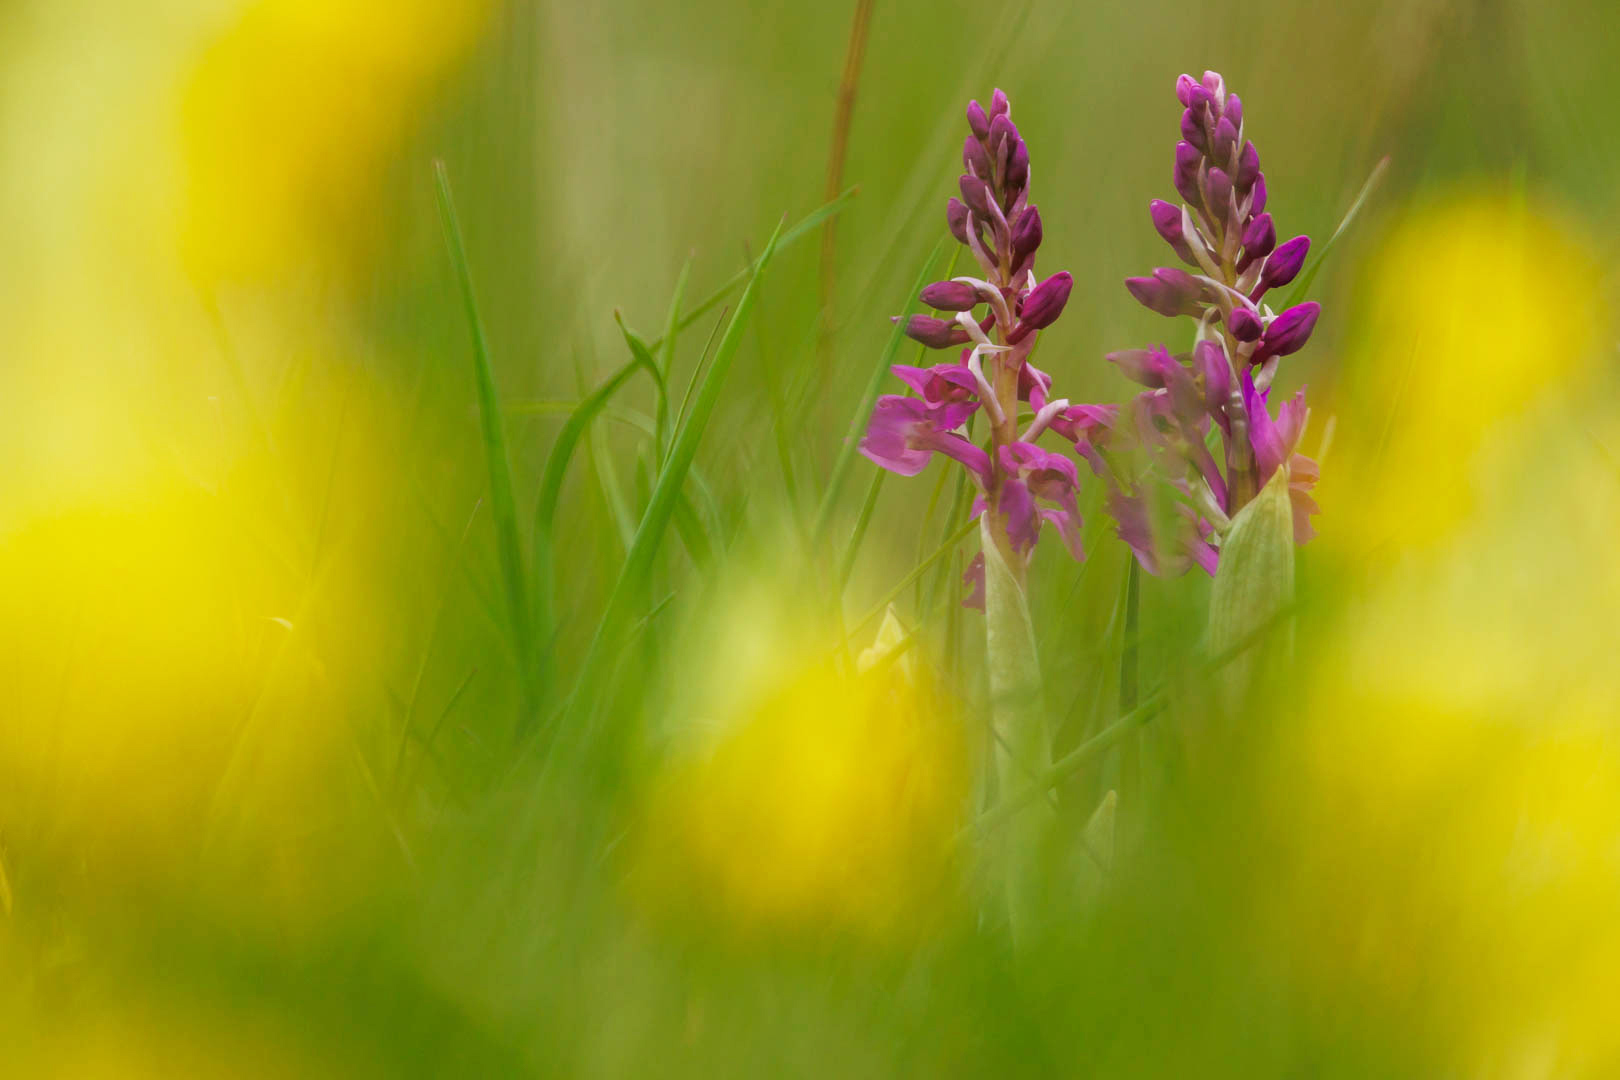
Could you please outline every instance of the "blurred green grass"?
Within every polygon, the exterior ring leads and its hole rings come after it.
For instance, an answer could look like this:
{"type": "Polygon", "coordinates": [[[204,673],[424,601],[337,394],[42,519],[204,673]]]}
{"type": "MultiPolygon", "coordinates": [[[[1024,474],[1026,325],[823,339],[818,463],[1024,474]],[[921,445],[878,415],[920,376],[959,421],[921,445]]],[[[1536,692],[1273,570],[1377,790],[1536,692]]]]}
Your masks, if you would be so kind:
{"type": "MultiPolygon", "coordinates": [[[[1,1013],[28,1071],[53,1074],[574,1075],[668,1074],[1603,1075],[1620,1057],[1600,1025],[1507,960],[1485,965],[1480,1001],[1470,997],[1469,933],[1529,934],[1481,896],[1494,877],[1425,877],[1426,840],[1376,830],[1382,804],[1435,842],[1474,835],[1436,810],[1496,790],[1510,832],[1516,777],[1543,744],[1494,730],[1419,797],[1387,804],[1376,744],[1357,783],[1312,802],[1314,730],[1298,718],[1333,682],[1305,665],[1230,743],[1196,755],[1179,736],[1199,720],[1186,696],[1144,736],[1156,802],[1123,825],[1124,859],[1092,905],[1056,912],[1037,952],[1018,956],[972,914],[973,868],[906,932],[872,935],[830,916],[752,930],[637,883],[644,792],[758,658],[745,649],[831,614],[859,618],[954,527],[925,481],[883,484],[843,597],[826,594],[841,548],[806,543],[830,469],[911,283],[941,234],[966,100],[1004,86],[1033,152],[1046,270],[1069,269],[1076,291],[1039,357],[1078,401],[1124,399],[1103,352],[1163,339],[1167,326],[1129,302],[1120,280],[1165,261],[1145,206],[1168,191],[1177,72],[1217,67],[1243,96],[1281,227],[1324,241],[1380,158],[1393,160],[1383,187],[1315,282],[1324,321],[1287,385],[1310,384],[1318,413],[1375,418],[1389,390],[1379,357],[1408,343],[1371,341],[1388,237],[1461,191],[1505,192],[1550,208],[1578,242],[1600,249],[1619,223],[1620,122],[1604,107],[1620,37],[1612,4],[1442,0],[1363,4],[876,4],[851,133],[830,340],[822,341],[815,237],[775,255],[695,458],[713,561],[700,566],[672,531],[627,616],[636,629],[596,685],[601,738],[563,758],[545,754],[627,553],[615,498],[639,521],[657,460],[623,410],[656,415],[650,382],[634,377],[580,448],[559,489],[554,617],[532,703],[510,625],[465,315],[435,209],[430,162],[442,156],[453,181],[512,464],[521,552],[561,416],[523,403],[577,401],[631,358],[613,315],[652,342],[690,259],[688,300],[705,296],[762,251],[773,229],[818,207],[852,5],[615,4],[475,7],[176,3],[150,13],[24,1],[4,12],[4,289],[9,362],[0,373],[0,562],[6,586],[0,855],[11,897],[0,925],[1,1013]],[[207,123],[173,119],[199,94],[257,138],[215,151],[207,123]],[[1340,913],[1337,895],[1409,900],[1413,925],[1340,913]],[[208,68],[220,56],[253,58],[236,82],[208,68]],[[1380,980],[1405,952],[1429,967],[1380,980]],[[755,608],[735,594],[757,587],[780,601],[755,608]],[[308,102],[266,72],[298,73],[308,102]],[[540,743],[513,742],[529,713],[540,743]]],[[[1089,490],[1086,564],[1038,552],[1034,605],[1062,751],[1115,716],[1124,556],[1089,490]]],[[[1302,549],[1302,642],[1338,642],[1385,571],[1346,542],[1302,549]]],[[[1140,667],[1147,688],[1181,679],[1203,624],[1207,582],[1144,579],[1140,667]]],[[[932,574],[898,595],[902,618],[923,624],[918,649],[978,699],[974,614],[944,615],[932,574]]],[[[1589,440],[1503,425],[1509,451],[1558,448],[1522,485],[1606,522],[1601,466],[1573,476],[1560,462],[1595,457],[1589,440]]],[[[1609,319],[1548,423],[1615,446],[1609,319]]],[[[1609,955],[1610,935],[1580,909],[1540,979],[1578,990],[1611,986],[1572,958],[1609,955]]],[[[1581,558],[1487,516],[1479,529],[1531,583],[1565,579],[1536,561],[1581,558]]],[[[678,396],[736,304],[682,332],[666,381],[678,396]]],[[[1061,788],[1065,815],[1081,823],[1118,776],[1112,759],[1061,788]]],[[[830,516],[835,541],[855,525],[870,472],[857,460],[830,516]]],[[[1368,704],[1367,725],[1387,739],[1426,698],[1368,704]]],[[[1350,536],[1362,490],[1340,490],[1320,528],[1350,536]]],[[[1606,266],[1575,315],[1612,311],[1616,280],[1606,266]]],[[[1413,310],[1457,291],[1413,274],[1413,310]]],[[[1524,900],[1530,917],[1556,920],[1575,900],[1524,900]]],[[[1597,702],[1597,747],[1613,748],[1612,701],[1597,702]]],[[[1569,810],[1602,838],[1609,804],[1569,810]]],[[[1507,636],[1533,657],[1531,623],[1507,636]]]]}

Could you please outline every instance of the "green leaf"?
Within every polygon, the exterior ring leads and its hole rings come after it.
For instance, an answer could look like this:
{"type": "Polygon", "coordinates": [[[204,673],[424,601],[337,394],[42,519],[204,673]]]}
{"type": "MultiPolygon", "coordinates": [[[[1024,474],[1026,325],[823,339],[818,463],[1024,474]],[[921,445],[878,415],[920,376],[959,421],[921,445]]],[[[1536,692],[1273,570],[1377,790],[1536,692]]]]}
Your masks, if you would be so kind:
{"type": "MultiPolygon", "coordinates": [[[[1004,800],[1046,774],[1051,760],[1035,634],[1024,589],[992,535],[992,515],[985,513],[979,519],[985,567],[985,614],[991,726],[995,739],[995,760],[998,792],[1004,800]]],[[[1043,801],[1042,811],[1021,814],[1007,831],[998,853],[1014,942],[1022,945],[1038,914],[1042,853],[1050,832],[1052,816],[1043,801]]]]}
{"type": "MultiPolygon", "coordinates": [[[[1279,468],[1260,493],[1238,512],[1221,548],[1220,561],[1211,592],[1208,632],[1208,651],[1215,655],[1223,654],[1260,633],[1293,605],[1295,562],[1293,516],[1286,469],[1279,468]]],[[[1284,659],[1292,651],[1292,626],[1285,623],[1266,636],[1272,649],[1251,650],[1235,657],[1218,675],[1221,703],[1230,710],[1240,701],[1263,664],[1273,658],[1284,659]]]]}

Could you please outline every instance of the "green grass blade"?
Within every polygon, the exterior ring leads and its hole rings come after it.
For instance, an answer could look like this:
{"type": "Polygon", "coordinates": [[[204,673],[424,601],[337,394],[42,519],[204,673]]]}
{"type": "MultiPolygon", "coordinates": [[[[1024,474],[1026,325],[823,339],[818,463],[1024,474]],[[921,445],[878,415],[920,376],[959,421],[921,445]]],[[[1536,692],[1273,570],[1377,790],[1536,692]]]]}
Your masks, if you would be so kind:
{"type": "Polygon", "coordinates": [[[1285,308],[1295,306],[1303,301],[1333,246],[1354,220],[1387,171],[1391,159],[1387,155],[1379,162],[1363,185],[1351,206],[1310,267],[1300,279],[1286,301],[1285,308]]]}
{"type": "Polygon", "coordinates": [[[877,503],[880,492],[888,471],[883,469],[875,469],[863,504],[840,564],[835,595],[842,596],[853,569],[854,564],[877,503]]]}
{"type": "Polygon", "coordinates": [[[626,325],[620,312],[615,310],[614,318],[635,360],[647,371],[654,382],[656,391],[655,415],[656,425],[656,444],[660,458],[664,452],[666,434],[669,420],[667,387],[664,375],[647,344],[626,325]]]}
{"type": "Polygon", "coordinates": [[[489,476],[491,509],[497,532],[498,551],[507,600],[513,646],[520,659],[519,669],[525,701],[523,723],[536,705],[527,659],[532,655],[529,590],[517,517],[511,464],[496,385],[494,380],[487,341],[476,300],[461,226],[455,209],[445,165],[441,159],[434,163],[437,199],[448,250],[459,283],[472,336],[474,366],[485,457],[489,476]]]}
{"type": "Polygon", "coordinates": [[[573,698],[575,708],[593,706],[594,685],[609,660],[616,655],[620,629],[642,593],[659,546],[673,516],[683,486],[739,345],[757,298],[758,285],[782,235],[780,226],[762,253],[693,400],[691,413],[677,430],[668,459],[657,480],[654,490],[580,670],[573,698]]]}
{"type": "MultiPolygon", "coordinates": [[[[716,307],[737,287],[752,280],[763,266],[765,257],[763,254],[735,274],[726,282],[678,320],[677,329],[684,329],[716,307]]],[[[858,187],[852,187],[837,198],[813,211],[798,223],[781,233],[776,247],[784,250],[818,227],[829,218],[841,211],[858,192],[858,187]]],[[[648,344],[655,352],[662,346],[664,338],[648,344]]]]}
{"type": "MultiPolygon", "coordinates": [[[[838,450],[812,530],[811,536],[818,540],[824,536],[844,479],[853,458],[876,397],[903,340],[905,320],[903,316],[895,325],[858,405],[846,436],[838,450]]],[[[903,310],[910,310],[917,295],[928,281],[931,269],[936,263],[948,237],[941,237],[925,261],[907,296],[903,310]]]]}
{"type": "MultiPolygon", "coordinates": [[[[680,328],[680,311],[684,298],[692,262],[690,256],[684,264],[678,278],[666,318],[665,329],[658,351],[658,366],[665,381],[667,394],[667,381],[673,366],[677,340],[680,328]]],[[[669,446],[661,439],[657,447],[657,458],[661,465],[669,446]]]]}

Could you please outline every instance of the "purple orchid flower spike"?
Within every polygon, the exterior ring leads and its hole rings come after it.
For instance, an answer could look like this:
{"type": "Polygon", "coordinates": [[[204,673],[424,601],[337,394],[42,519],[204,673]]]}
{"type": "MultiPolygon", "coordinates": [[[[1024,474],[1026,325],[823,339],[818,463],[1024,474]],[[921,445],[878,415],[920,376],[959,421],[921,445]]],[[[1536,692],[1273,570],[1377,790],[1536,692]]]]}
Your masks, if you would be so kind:
{"type": "MultiPolygon", "coordinates": [[[[903,319],[904,333],[930,348],[962,348],[960,362],[926,367],[895,366],[892,371],[917,397],[880,397],[860,451],[875,464],[905,475],[916,475],[939,452],[965,465],[981,494],[977,507],[989,508],[987,536],[1020,584],[1043,523],[1053,525],[1074,557],[1080,558],[1077,459],[1043,450],[1035,442],[1048,431],[1056,432],[1096,471],[1096,431],[1113,423],[1117,409],[1077,404],[1052,396],[1050,377],[1027,362],[1040,333],[1058,321],[1070,297],[1074,279],[1064,271],[1037,280],[1034,261],[1045,234],[1041,214],[1029,200],[1029,153],[1005,94],[998,89],[987,106],[971,102],[956,196],[947,200],[948,229],[977,262],[976,274],[928,284],[918,298],[941,315],[913,315],[903,319]],[[975,443],[962,427],[981,410],[988,421],[987,446],[975,443]],[[1034,415],[1020,431],[1020,408],[1026,401],[1034,415]]],[[[1202,287],[1184,272],[1171,271],[1169,287],[1197,296],[1202,287]]]]}
{"type": "Polygon", "coordinates": [[[1197,320],[1196,345],[1191,354],[1174,357],[1163,347],[1110,354],[1109,359],[1129,378],[1146,387],[1129,409],[1129,418],[1093,468],[1109,485],[1107,505],[1120,533],[1149,573],[1177,573],[1197,564],[1213,574],[1220,540],[1236,515],[1280,469],[1287,471],[1298,543],[1315,535],[1308,518],[1318,511],[1310,493],[1318,478],[1317,464],[1296,452],[1308,416],[1303,389],[1272,414],[1266,400],[1280,360],[1306,346],[1318,321],[1321,306],[1312,300],[1275,314],[1263,301],[1268,291],[1291,283],[1300,273],[1311,242],[1303,235],[1279,244],[1258,152],[1247,137],[1243,104],[1218,73],[1206,72],[1200,80],[1183,74],[1175,90],[1183,108],[1172,179],[1183,205],[1155,200],[1149,205],[1153,228],[1189,269],[1159,268],[1149,277],[1127,278],[1126,287],[1140,303],[1159,314],[1197,320]],[[1115,461],[1127,453],[1147,462],[1146,474],[1115,461]],[[1173,513],[1157,507],[1158,492],[1168,493],[1173,513]],[[1210,448],[1212,427],[1220,446],[1210,448]]]}

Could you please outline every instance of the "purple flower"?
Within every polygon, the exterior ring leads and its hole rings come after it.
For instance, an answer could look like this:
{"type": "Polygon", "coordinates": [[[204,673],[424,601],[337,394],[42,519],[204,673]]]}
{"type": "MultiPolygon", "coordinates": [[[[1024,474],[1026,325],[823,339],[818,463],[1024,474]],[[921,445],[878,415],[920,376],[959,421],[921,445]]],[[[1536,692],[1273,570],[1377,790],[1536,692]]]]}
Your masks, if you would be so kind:
{"type": "Polygon", "coordinates": [[[953,430],[964,423],[977,405],[959,403],[936,406],[921,400],[894,395],[883,395],[877,400],[867,433],[860,445],[860,452],[877,465],[902,475],[915,476],[926,467],[935,451],[940,452],[960,462],[988,484],[990,474],[990,458],[984,450],[953,430]]]}
{"type": "Polygon", "coordinates": [[[893,365],[890,372],[914,390],[930,405],[953,404],[964,402],[972,402],[977,391],[977,383],[969,370],[961,364],[941,364],[926,369],[904,365],[893,365]]]}
{"type": "MultiPolygon", "coordinates": [[[[1008,477],[1003,492],[1023,491],[1013,499],[1020,513],[1027,516],[1018,520],[1018,528],[1027,531],[1028,543],[1032,548],[1041,520],[1052,523],[1058,530],[1071,556],[1077,560],[1083,560],[1084,554],[1079,535],[1081,520],[1077,505],[1078,475],[1073,459],[1046,451],[1028,442],[1013,442],[999,447],[999,464],[1008,477]],[[1032,499],[1037,499],[1054,505],[1037,509],[1032,499]]],[[[1009,531],[1013,532],[1014,520],[1009,513],[1009,531]]],[[[1003,510],[1005,514],[1007,503],[1004,495],[1003,510]]],[[[1026,535],[1021,531],[1015,537],[1026,535]]]]}
{"type": "Polygon", "coordinates": [[[1281,407],[1274,419],[1267,411],[1266,395],[1280,358],[1307,344],[1321,310],[1317,302],[1302,303],[1275,315],[1259,303],[1268,290],[1288,284],[1300,274],[1310,241],[1302,235],[1279,245],[1257,148],[1245,137],[1244,106],[1218,73],[1207,70],[1200,80],[1184,74],[1175,84],[1182,111],[1172,179],[1184,205],[1152,202],[1153,228],[1197,273],[1160,268],[1151,277],[1127,278],[1126,285],[1138,302],[1163,315],[1198,319],[1198,340],[1191,356],[1174,356],[1164,347],[1116,352],[1107,357],[1129,378],[1149,388],[1131,401],[1127,422],[1102,452],[1093,446],[1086,457],[1109,486],[1108,506],[1121,534],[1150,572],[1174,572],[1194,563],[1213,571],[1220,532],[1279,468],[1288,468],[1299,542],[1309,539],[1317,465],[1295,451],[1306,416],[1303,391],[1281,407]],[[1131,452],[1144,457],[1150,470],[1116,468],[1110,459],[1131,452]],[[1171,491],[1173,512],[1154,512],[1155,490],[1171,491]],[[1221,444],[1212,451],[1207,438],[1213,423],[1221,444]]]}
{"type": "MultiPolygon", "coordinates": [[[[978,276],[931,283],[920,292],[923,304],[956,317],[903,316],[904,333],[931,348],[962,348],[960,362],[921,367],[895,365],[891,372],[918,396],[885,395],[877,401],[859,451],[880,467],[911,476],[923,470],[936,452],[967,466],[978,490],[974,513],[995,508],[988,537],[1007,559],[1028,558],[1043,523],[1052,523],[1076,558],[1080,558],[1077,460],[1084,459],[1099,476],[1108,469],[1101,450],[1119,414],[1116,407],[1076,404],[1052,394],[1052,379],[1028,362],[1039,334],[1061,315],[1074,288],[1071,274],[1059,271],[1037,280],[1034,266],[1043,238],[1042,214],[1029,200],[1029,147],[1012,119],[1006,95],[997,89],[987,107],[969,103],[958,197],[947,200],[947,227],[979,264],[978,276]],[[988,447],[976,444],[957,430],[982,406],[990,419],[988,447]],[[1062,454],[1042,450],[1035,442],[1050,429],[1069,442],[1062,454]],[[1020,435],[1017,426],[1022,400],[1037,413],[1020,435]]],[[[1183,271],[1164,270],[1151,280],[1153,290],[1176,298],[1176,309],[1190,308],[1202,286],[1183,271]]],[[[965,580],[979,583],[970,604],[983,595],[983,557],[973,563],[965,580]]]]}
{"type": "Polygon", "coordinates": [[[1316,535],[1309,518],[1320,510],[1310,494],[1320,476],[1316,461],[1295,452],[1308,416],[1304,389],[1297,391],[1294,397],[1280,406],[1274,420],[1269,413],[1266,400],[1268,393],[1257,390],[1250,374],[1246,371],[1242,377],[1244,402],[1250,423],[1250,442],[1253,449],[1258,482],[1263,485],[1280,468],[1287,468],[1296,542],[1303,544],[1316,535]]]}

